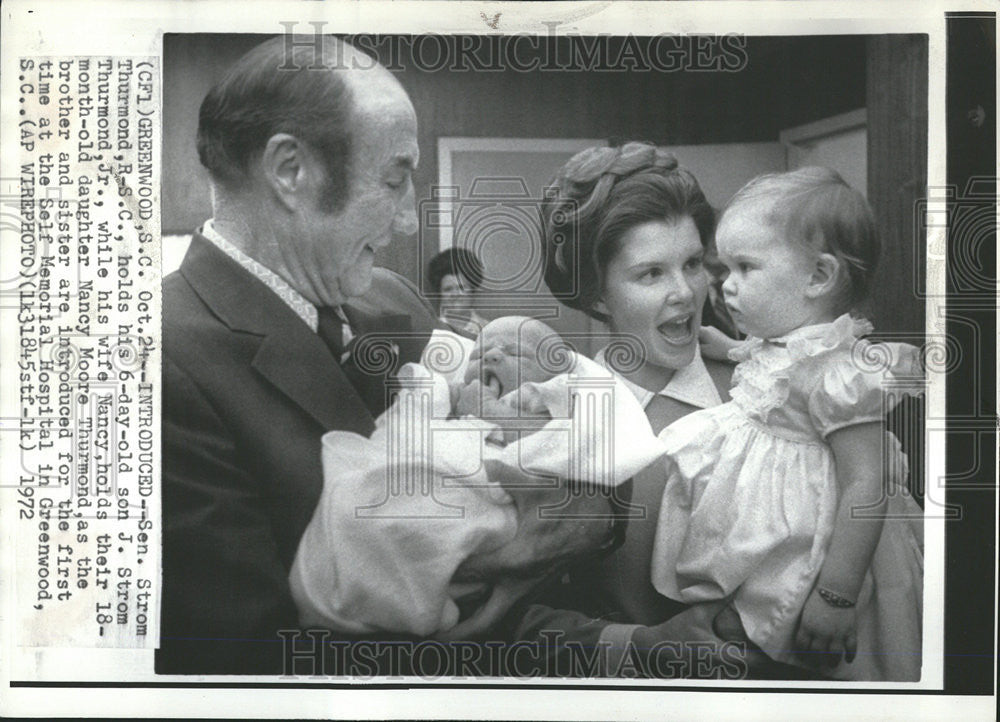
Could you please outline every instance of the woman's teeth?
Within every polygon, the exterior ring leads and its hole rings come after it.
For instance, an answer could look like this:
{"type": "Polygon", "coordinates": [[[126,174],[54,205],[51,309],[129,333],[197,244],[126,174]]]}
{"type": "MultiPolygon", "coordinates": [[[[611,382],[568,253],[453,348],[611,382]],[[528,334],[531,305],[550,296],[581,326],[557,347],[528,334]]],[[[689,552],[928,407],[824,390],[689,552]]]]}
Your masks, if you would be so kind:
{"type": "Polygon", "coordinates": [[[691,316],[686,316],[682,318],[660,324],[657,328],[661,335],[669,342],[675,344],[685,344],[690,342],[692,338],[691,316]]]}

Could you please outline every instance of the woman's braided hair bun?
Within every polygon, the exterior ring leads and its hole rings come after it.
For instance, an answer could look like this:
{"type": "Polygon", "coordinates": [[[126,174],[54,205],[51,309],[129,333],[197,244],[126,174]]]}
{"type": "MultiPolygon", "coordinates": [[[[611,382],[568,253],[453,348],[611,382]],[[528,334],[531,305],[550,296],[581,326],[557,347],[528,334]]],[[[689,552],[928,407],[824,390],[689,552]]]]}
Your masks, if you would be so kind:
{"type": "Polygon", "coordinates": [[[615,179],[623,177],[644,169],[655,169],[672,170],[678,167],[676,158],[669,151],[651,144],[638,142],[631,142],[618,147],[592,147],[574,155],[556,176],[557,182],[561,179],[576,186],[584,186],[594,184],[606,178],[613,183],[615,179]]]}
{"type": "Polygon", "coordinates": [[[545,265],[545,281],[552,293],[564,304],[606,321],[593,307],[600,293],[601,268],[614,253],[617,238],[608,237],[625,229],[619,226],[688,215],[695,219],[704,243],[714,228],[714,214],[692,175],[678,166],[677,158],[666,149],[645,142],[630,142],[618,147],[592,147],[577,153],[557,173],[549,184],[555,191],[543,208],[545,265]],[[627,218],[615,212],[616,208],[631,211],[627,218]],[[700,202],[705,208],[688,207],[693,202],[697,206],[700,202]]]}

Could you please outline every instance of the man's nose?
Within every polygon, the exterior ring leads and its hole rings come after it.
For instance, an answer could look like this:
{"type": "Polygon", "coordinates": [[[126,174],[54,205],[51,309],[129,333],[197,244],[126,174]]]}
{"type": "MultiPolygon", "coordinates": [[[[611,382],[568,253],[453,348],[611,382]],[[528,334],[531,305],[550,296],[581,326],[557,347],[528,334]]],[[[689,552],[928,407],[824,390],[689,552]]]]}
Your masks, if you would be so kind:
{"type": "Polygon", "coordinates": [[[403,200],[393,220],[393,231],[398,234],[406,236],[414,235],[418,228],[418,222],[415,208],[414,197],[414,192],[411,184],[409,191],[403,200]]]}
{"type": "Polygon", "coordinates": [[[484,363],[494,365],[501,363],[503,357],[502,353],[499,349],[494,348],[487,350],[483,357],[484,363]]]}

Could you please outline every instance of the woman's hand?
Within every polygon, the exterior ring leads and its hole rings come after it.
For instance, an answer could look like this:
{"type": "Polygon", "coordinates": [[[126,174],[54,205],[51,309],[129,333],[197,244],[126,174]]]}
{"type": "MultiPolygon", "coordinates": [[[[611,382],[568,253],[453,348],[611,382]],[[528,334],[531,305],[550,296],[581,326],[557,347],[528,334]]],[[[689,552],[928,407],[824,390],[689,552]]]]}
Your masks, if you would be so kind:
{"type": "Polygon", "coordinates": [[[728,352],[740,344],[740,342],[731,338],[718,329],[710,326],[702,326],[699,331],[699,337],[700,349],[703,356],[712,359],[725,361],[728,360],[728,352]]]}
{"type": "Polygon", "coordinates": [[[745,641],[733,641],[720,638],[716,630],[716,619],[725,612],[729,600],[696,603],[684,611],[657,625],[640,627],[632,634],[632,640],[643,664],[647,676],[658,677],[729,679],[737,678],[760,679],[797,679],[804,676],[794,668],[771,660],[757,646],[745,641]]]}
{"type": "Polygon", "coordinates": [[[797,651],[802,660],[812,667],[833,667],[840,663],[842,657],[849,663],[854,660],[857,649],[856,624],[856,616],[854,607],[835,607],[825,602],[814,587],[804,607],[796,637],[797,651]]]}

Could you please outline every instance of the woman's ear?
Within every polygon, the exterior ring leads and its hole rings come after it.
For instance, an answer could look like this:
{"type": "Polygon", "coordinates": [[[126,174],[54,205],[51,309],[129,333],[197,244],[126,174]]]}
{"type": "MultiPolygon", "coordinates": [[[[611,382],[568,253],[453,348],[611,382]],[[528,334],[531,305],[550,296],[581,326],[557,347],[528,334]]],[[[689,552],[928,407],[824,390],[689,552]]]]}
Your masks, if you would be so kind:
{"type": "Polygon", "coordinates": [[[307,151],[299,139],[292,135],[284,133],[279,133],[272,136],[265,146],[261,156],[260,163],[265,181],[280,203],[290,210],[295,210],[302,202],[303,192],[307,184],[307,167],[304,155],[307,151]]]}
{"type": "Polygon", "coordinates": [[[830,253],[820,253],[815,261],[806,292],[808,298],[820,298],[835,290],[839,281],[841,266],[840,260],[830,253]]]}

